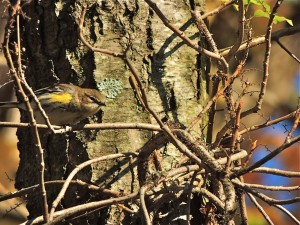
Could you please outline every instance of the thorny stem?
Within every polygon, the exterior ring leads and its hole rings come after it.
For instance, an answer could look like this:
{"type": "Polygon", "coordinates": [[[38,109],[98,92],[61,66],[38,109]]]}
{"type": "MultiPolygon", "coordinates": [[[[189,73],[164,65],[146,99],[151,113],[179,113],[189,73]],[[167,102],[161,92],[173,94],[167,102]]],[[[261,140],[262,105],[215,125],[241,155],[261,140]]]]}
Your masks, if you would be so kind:
{"type": "MultiPolygon", "coordinates": [[[[215,42],[210,32],[202,18],[199,11],[192,11],[191,13],[193,18],[194,18],[196,25],[200,33],[204,35],[210,47],[213,51],[215,54],[219,54],[219,51],[215,42]]],[[[215,115],[216,103],[213,103],[209,111],[207,131],[206,140],[207,143],[211,143],[213,134],[214,123],[215,115]]],[[[208,78],[207,82],[212,82],[212,86],[210,96],[214,96],[217,93],[220,81],[219,77],[215,76],[216,78],[217,79],[209,78],[208,78]]],[[[222,64],[218,63],[218,70],[217,74],[222,74],[222,70],[221,65],[222,64]]]]}
{"type": "Polygon", "coordinates": [[[39,170],[39,185],[41,196],[43,209],[43,213],[44,221],[48,221],[49,220],[47,199],[47,195],[45,187],[44,179],[44,175],[45,165],[43,155],[43,151],[40,140],[39,134],[34,116],[33,110],[28,99],[28,98],[23,89],[21,82],[25,82],[24,76],[22,76],[21,55],[20,51],[21,45],[19,25],[19,19],[20,1],[18,3],[10,7],[13,7],[12,13],[6,25],[4,45],[4,52],[9,66],[15,82],[16,89],[20,93],[26,107],[28,115],[30,119],[30,124],[32,135],[33,133],[34,144],[37,154],[37,158],[39,170]],[[9,47],[10,37],[12,30],[11,28],[14,20],[15,16],[17,20],[17,38],[18,46],[19,50],[17,50],[18,54],[18,70],[15,68],[9,47]],[[20,74],[21,78],[17,75],[20,74]]]}
{"type": "Polygon", "coordinates": [[[228,53],[225,57],[225,58],[228,62],[234,55],[237,51],[241,45],[243,40],[244,34],[245,16],[244,9],[244,5],[243,0],[238,0],[238,20],[239,24],[238,29],[238,37],[235,43],[231,48],[228,53]]]}
{"type": "Polygon", "coordinates": [[[266,91],[269,74],[269,63],[271,47],[271,33],[272,29],[273,21],[278,10],[283,0],[277,0],[277,1],[271,12],[267,28],[265,37],[266,43],[265,57],[263,65],[263,79],[261,83],[261,88],[256,105],[252,108],[246,111],[241,114],[241,118],[242,118],[249,115],[250,114],[258,112],[261,109],[266,91]]]}
{"type": "Polygon", "coordinates": [[[242,105],[241,102],[240,102],[236,111],[235,120],[236,120],[234,126],[232,130],[232,139],[231,141],[230,152],[226,154],[228,154],[228,160],[226,165],[226,169],[227,173],[229,171],[231,162],[230,157],[233,154],[236,147],[236,141],[239,140],[238,129],[239,131],[240,123],[240,117],[242,105]]]}
{"type": "Polygon", "coordinates": [[[300,121],[300,111],[299,109],[297,113],[296,113],[294,122],[292,127],[287,136],[285,141],[288,142],[291,138],[293,134],[293,133],[297,128],[300,121]]]}
{"type": "Polygon", "coordinates": [[[232,76],[229,77],[225,85],[220,89],[219,90],[214,96],[206,105],[202,110],[195,118],[192,122],[187,128],[186,131],[190,131],[194,125],[195,126],[198,123],[204,114],[211,108],[212,104],[214,104],[217,100],[219,97],[223,95],[225,90],[232,84],[234,80],[240,73],[243,66],[244,65],[240,63],[237,67],[235,71],[232,76]]]}

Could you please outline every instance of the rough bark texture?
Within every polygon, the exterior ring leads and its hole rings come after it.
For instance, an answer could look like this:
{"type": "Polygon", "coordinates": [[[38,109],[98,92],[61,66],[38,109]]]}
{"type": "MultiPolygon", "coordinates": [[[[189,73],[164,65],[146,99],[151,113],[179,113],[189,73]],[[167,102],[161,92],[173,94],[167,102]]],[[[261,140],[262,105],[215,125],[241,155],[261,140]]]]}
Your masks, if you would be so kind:
{"type": "MultiPolygon", "coordinates": [[[[163,119],[175,122],[181,126],[187,126],[199,111],[206,97],[206,88],[205,79],[199,74],[199,65],[197,52],[188,47],[165,26],[143,0],[107,0],[105,1],[86,1],[88,5],[84,31],[85,37],[95,47],[105,48],[118,52],[123,52],[128,42],[128,37],[131,36],[130,58],[139,72],[149,100],[149,105],[163,119]]],[[[155,122],[148,113],[142,107],[136,97],[129,79],[130,72],[121,59],[90,51],[78,41],[77,25],[81,11],[81,5],[85,1],[62,1],[55,4],[51,1],[32,1],[23,9],[30,20],[24,21],[25,29],[23,36],[23,43],[26,50],[24,54],[27,62],[26,77],[34,88],[40,88],[56,82],[71,82],[81,86],[95,88],[97,83],[110,78],[117,79],[122,82],[122,92],[117,98],[109,100],[103,114],[101,113],[81,123],[94,122],[155,122]]],[[[69,171],[81,162],[107,154],[138,151],[151,137],[151,132],[134,130],[107,130],[105,131],[81,131],[66,135],[55,135],[43,134],[43,145],[46,157],[46,180],[65,179],[69,171]]],[[[136,163],[125,160],[106,161],[96,164],[78,174],[77,178],[86,181],[95,183],[103,187],[119,191],[132,192],[138,190],[136,163]]],[[[18,131],[21,163],[18,172],[16,186],[20,188],[29,186],[37,183],[36,162],[34,147],[31,143],[30,134],[18,131]]],[[[194,35],[194,40],[198,42],[197,29],[191,24],[190,7],[190,2],[179,0],[174,1],[157,1],[158,6],[170,21],[182,30],[188,36],[194,35]]],[[[87,219],[92,224],[139,224],[139,218],[132,218],[118,208],[112,207],[101,211],[101,216],[94,215],[84,219],[80,219],[72,224],[85,224],[87,219]]],[[[69,192],[60,206],[64,208],[100,197],[90,195],[87,190],[75,189],[69,192]]],[[[181,154],[170,144],[161,150],[163,172],[168,170],[180,160],[181,154]]],[[[41,214],[39,202],[30,195],[28,201],[28,207],[31,218],[41,214]]],[[[58,191],[52,189],[48,194],[49,200],[53,200],[53,196],[58,191]]],[[[166,224],[176,217],[181,212],[174,212],[171,218],[166,218],[166,224]]],[[[192,132],[201,138],[201,130],[199,126],[192,132]]],[[[178,208],[183,207],[175,204],[171,207],[178,208]]],[[[155,174],[154,165],[150,170],[155,174]]]]}

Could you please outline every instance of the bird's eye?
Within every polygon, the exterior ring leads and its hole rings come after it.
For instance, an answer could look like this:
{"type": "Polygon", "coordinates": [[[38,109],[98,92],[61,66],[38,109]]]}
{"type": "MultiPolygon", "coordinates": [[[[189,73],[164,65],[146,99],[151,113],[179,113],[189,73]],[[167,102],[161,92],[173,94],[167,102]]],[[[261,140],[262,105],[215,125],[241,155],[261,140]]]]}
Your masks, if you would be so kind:
{"type": "Polygon", "coordinates": [[[97,103],[98,102],[96,98],[93,96],[88,96],[91,101],[97,103]]]}

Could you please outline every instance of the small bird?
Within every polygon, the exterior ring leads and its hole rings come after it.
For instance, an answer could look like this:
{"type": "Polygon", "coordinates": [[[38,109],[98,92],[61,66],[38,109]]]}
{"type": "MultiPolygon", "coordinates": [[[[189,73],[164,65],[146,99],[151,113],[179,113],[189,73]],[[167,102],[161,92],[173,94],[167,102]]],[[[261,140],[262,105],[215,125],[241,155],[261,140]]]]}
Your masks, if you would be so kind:
{"type": "MultiPolygon", "coordinates": [[[[72,84],[58,84],[58,85],[37,90],[34,92],[47,115],[51,124],[54,125],[70,125],[75,124],[84,119],[96,113],[100,110],[101,106],[105,106],[105,102],[106,98],[100,91],[94,89],[82,88],[72,84]]],[[[29,95],[30,102],[34,112],[37,123],[44,124],[46,123],[45,120],[33,99],[29,95]]],[[[23,110],[27,110],[26,109],[24,102],[0,102],[0,108],[18,108],[23,110]]]]}

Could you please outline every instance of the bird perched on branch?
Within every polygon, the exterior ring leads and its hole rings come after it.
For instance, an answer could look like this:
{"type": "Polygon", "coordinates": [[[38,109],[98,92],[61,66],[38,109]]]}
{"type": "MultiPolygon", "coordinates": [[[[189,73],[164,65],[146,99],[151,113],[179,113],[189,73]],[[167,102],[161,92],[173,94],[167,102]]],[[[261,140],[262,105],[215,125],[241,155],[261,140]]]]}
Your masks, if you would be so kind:
{"type": "MultiPolygon", "coordinates": [[[[82,88],[72,84],[58,84],[58,85],[51,87],[40,89],[34,92],[37,98],[48,117],[51,124],[54,125],[68,125],[75,124],[84,119],[96,113],[100,110],[101,106],[105,106],[105,101],[106,97],[99,91],[95,89],[82,88]]],[[[38,107],[33,98],[29,96],[30,101],[32,108],[34,112],[37,123],[45,124],[45,119],[42,115],[38,107]]],[[[27,109],[24,102],[0,102],[0,108],[18,108],[23,110],[27,109]]]]}

